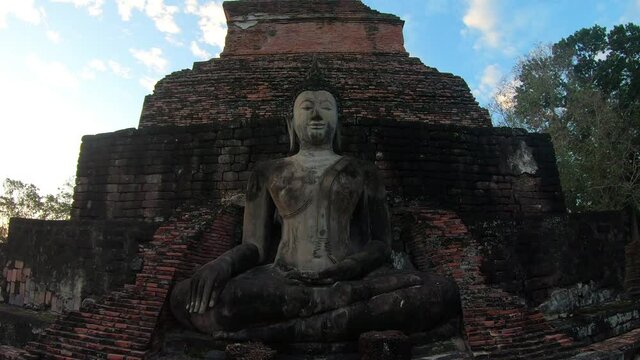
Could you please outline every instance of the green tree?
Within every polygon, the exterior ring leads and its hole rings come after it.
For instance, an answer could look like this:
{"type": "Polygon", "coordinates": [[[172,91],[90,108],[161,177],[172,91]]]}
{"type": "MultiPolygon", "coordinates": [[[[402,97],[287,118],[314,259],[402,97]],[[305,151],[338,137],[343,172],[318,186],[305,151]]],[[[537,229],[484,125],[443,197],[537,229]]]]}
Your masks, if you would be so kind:
{"type": "Polygon", "coordinates": [[[530,131],[549,133],[554,143],[560,175],[569,210],[596,210],[617,209],[631,205],[637,208],[640,204],[640,27],[634,24],[617,25],[608,33],[605,27],[596,26],[580,30],[552,45],[541,45],[518,63],[513,72],[513,80],[505,82],[498,91],[491,106],[493,113],[508,126],[525,128],[530,131]]]}
{"type": "Polygon", "coordinates": [[[31,218],[47,220],[64,220],[69,218],[72,203],[73,185],[72,179],[68,180],[55,194],[51,194],[41,195],[39,189],[34,185],[7,178],[3,183],[3,191],[0,197],[0,242],[4,242],[7,236],[9,219],[13,217],[31,218]]]}

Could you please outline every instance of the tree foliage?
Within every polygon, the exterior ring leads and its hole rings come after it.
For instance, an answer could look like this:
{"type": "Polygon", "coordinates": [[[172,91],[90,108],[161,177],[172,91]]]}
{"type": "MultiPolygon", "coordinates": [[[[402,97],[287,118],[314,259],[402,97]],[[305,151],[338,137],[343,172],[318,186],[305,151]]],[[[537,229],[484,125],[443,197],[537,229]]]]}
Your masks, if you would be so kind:
{"type": "Polygon", "coordinates": [[[508,126],[522,127],[530,131],[549,133],[554,143],[562,183],[569,210],[596,210],[617,209],[631,205],[638,209],[640,202],[640,27],[634,24],[616,26],[608,32],[606,28],[598,26],[582,29],[552,45],[540,46],[519,62],[514,71],[513,81],[505,82],[498,91],[491,107],[508,126]]]}
{"type": "Polygon", "coordinates": [[[7,178],[3,183],[3,192],[0,196],[0,243],[6,239],[9,220],[13,217],[30,218],[48,220],[64,220],[69,218],[72,202],[73,187],[72,180],[68,180],[63,186],[59,188],[56,194],[51,194],[41,195],[39,189],[34,185],[7,178]]]}

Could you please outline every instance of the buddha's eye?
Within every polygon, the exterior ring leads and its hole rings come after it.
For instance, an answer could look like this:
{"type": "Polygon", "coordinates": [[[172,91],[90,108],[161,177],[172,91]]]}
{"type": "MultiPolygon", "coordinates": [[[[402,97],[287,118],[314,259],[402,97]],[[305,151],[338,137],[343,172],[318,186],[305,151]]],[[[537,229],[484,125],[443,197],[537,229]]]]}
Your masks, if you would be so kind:
{"type": "Polygon", "coordinates": [[[309,111],[313,109],[314,105],[312,102],[308,101],[304,101],[300,106],[301,109],[307,111],[309,111]]]}

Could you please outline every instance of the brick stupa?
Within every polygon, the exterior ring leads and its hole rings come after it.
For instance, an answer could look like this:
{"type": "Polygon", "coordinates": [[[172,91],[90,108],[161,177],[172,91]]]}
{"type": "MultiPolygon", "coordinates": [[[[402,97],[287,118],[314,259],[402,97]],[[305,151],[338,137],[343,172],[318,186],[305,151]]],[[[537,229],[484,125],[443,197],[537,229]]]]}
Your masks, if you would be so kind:
{"type": "MultiPolygon", "coordinates": [[[[83,137],[71,221],[11,220],[7,247],[0,247],[0,260],[4,267],[0,296],[10,305],[63,311],[54,323],[42,327],[40,337],[22,339],[23,349],[0,346],[0,359],[174,359],[224,350],[224,344],[179,329],[167,310],[167,296],[173,285],[238,243],[242,229],[242,196],[255,162],[283,157],[290,151],[285,123],[296,87],[305,76],[314,60],[340,94],[343,147],[345,154],[375,162],[384,180],[392,213],[394,260],[410,262],[420,271],[431,271],[455,278],[462,296],[466,350],[424,345],[429,336],[411,338],[414,358],[569,359],[580,352],[589,352],[587,359],[632,358],[640,352],[640,303],[635,297],[639,275],[630,222],[624,213],[566,214],[553,147],[548,134],[528,134],[523,130],[492,127],[488,112],[477,104],[463,78],[432,69],[406,53],[403,43],[403,21],[394,15],[382,14],[355,0],[247,0],[223,3],[228,25],[226,44],[220,58],[194,64],[193,69],[174,72],[157,83],[154,93],[146,97],[138,128],[83,137]]],[[[357,344],[312,344],[303,350],[325,357],[328,348],[359,358],[357,344]]],[[[29,323],[18,316],[11,326],[8,315],[0,325],[15,327],[29,323]]],[[[289,352],[291,344],[270,344],[289,352]]],[[[36,324],[25,333],[34,334],[36,324]]]]}
{"type": "Polygon", "coordinates": [[[419,121],[431,124],[449,124],[478,127],[490,127],[491,122],[486,110],[478,106],[464,80],[457,76],[439,72],[422,64],[420,60],[409,56],[405,50],[402,31],[404,22],[396,16],[377,12],[358,1],[238,1],[225,3],[224,8],[228,23],[228,31],[225,47],[220,58],[195,64],[193,69],[172,74],[158,83],[153,94],[146,98],[139,127],[178,125],[209,124],[237,120],[282,118],[284,109],[289,109],[292,89],[298,84],[310,67],[312,56],[316,54],[324,74],[337,89],[342,97],[343,121],[350,123],[382,119],[402,121],[419,121]]]}

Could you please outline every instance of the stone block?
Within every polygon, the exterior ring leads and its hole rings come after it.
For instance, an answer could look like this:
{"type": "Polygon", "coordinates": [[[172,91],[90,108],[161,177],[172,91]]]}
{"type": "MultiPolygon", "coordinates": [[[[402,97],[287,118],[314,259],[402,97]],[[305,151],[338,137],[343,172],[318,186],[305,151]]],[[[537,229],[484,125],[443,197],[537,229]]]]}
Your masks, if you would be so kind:
{"type": "Polygon", "coordinates": [[[272,360],[276,358],[277,352],[261,343],[236,343],[236,344],[228,344],[225,350],[226,360],[272,360]]]}
{"type": "Polygon", "coordinates": [[[225,172],[223,175],[223,181],[228,182],[238,180],[238,173],[236,172],[225,172]]]}
{"type": "Polygon", "coordinates": [[[220,155],[218,158],[218,163],[223,164],[227,164],[232,163],[234,158],[233,155],[220,155]]]}
{"type": "Polygon", "coordinates": [[[392,331],[372,332],[368,332],[361,335],[359,339],[359,351],[362,360],[409,360],[411,357],[411,343],[409,338],[403,332],[391,330],[392,331]]]}

